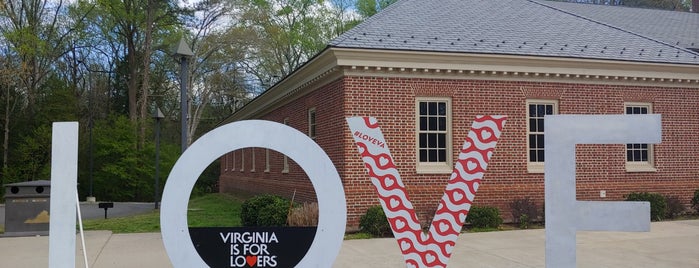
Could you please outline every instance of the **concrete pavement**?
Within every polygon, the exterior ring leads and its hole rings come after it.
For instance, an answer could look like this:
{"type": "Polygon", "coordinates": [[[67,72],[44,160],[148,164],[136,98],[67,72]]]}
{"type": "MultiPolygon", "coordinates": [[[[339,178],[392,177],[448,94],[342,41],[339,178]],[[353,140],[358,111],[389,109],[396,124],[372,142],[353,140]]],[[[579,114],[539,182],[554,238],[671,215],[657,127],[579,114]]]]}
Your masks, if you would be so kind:
{"type": "MultiPolygon", "coordinates": [[[[639,233],[613,232],[579,232],[577,236],[577,259],[578,267],[652,267],[699,268],[699,220],[652,222],[651,232],[639,233]]],[[[544,229],[479,233],[465,233],[460,236],[448,267],[544,267],[544,229]]],[[[147,267],[172,267],[166,254],[159,233],[126,234],[113,234],[108,231],[91,231],[86,233],[86,239],[89,267],[98,268],[147,267]]],[[[334,266],[338,268],[353,267],[405,267],[397,244],[393,238],[354,240],[344,241],[339,255],[334,266]]],[[[0,237],[0,267],[48,267],[48,237],[0,237]]],[[[77,267],[84,267],[79,237],[76,252],[77,267]]]]}

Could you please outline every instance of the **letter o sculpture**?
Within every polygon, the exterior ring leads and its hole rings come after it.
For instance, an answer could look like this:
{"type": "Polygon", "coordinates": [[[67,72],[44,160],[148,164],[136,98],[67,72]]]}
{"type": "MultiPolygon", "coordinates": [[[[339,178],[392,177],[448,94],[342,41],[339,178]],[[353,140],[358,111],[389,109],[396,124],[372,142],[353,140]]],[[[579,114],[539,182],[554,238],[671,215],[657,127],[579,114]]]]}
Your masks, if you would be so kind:
{"type": "Polygon", "coordinates": [[[337,170],[328,156],[311,138],[288,126],[270,121],[250,120],[231,123],[215,129],[201,137],[187,149],[172,168],[163,192],[160,219],[162,239],[167,253],[174,267],[192,268],[208,266],[194,248],[189,232],[187,220],[187,211],[188,201],[195,183],[207,166],[218,158],[229,152],[244,148],[255,147],[271,149],[284,154],[294,160],[307,174],[316,192],[319,209],[319,216],[316,234],[308,251],[296,267],[332,267],[342,243],[346,224],[346,202],[344,190],[337,170]]]}

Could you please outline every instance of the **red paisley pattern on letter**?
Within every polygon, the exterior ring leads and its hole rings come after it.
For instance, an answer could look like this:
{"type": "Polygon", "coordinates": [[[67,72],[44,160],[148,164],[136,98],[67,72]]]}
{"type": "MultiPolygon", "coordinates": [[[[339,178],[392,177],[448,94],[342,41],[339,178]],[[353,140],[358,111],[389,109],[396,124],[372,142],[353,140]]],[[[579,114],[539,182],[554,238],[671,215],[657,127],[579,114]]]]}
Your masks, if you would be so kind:
{"type": "Polygon", "coordinates": [[[430,227],[428,233],[423,233],[417,217],[404,185],[397,170],[376,119],[371,117],[353,117],[347,119],[361,157],[379,196],[380,201],[408,267],[446,267],[459,234],[467,216],[472,203],[506,120],[506,116],[478,116],[474,121],[462,148],[430,227]]]}

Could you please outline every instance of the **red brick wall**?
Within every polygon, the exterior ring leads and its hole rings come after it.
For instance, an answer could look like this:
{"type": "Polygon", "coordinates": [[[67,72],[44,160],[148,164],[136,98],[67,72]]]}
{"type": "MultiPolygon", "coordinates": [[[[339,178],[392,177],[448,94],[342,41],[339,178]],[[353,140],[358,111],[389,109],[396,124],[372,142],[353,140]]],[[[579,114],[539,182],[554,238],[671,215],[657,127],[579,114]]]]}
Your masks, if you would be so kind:
{"type": "MultiPolygon", "coordinates": [[[[280,123],[288,115],[292,126],[307,132],[307,108],[316,107],[318,119],[318,142],[330,156],[342,177],[348,202],[348,228],[356,228],[360,217],[370,205],[378,205],[378,199],[359,157],[344,118],[351,116],[373,116],[378,118],[397,166],[420,219],[426,221],[430,219],[443,192],[449,174],[417,174],[415,170],[415,97],[452,97],[453,155],[455,159],[474,117],[483,114],[500,114],[510,116],[475,200],[475,205],[488,205],[497,206],[506,220],[510,217],[508,204],[515,199],[529,197],[540,205],[544,198],[543,174],[527,173],[526,99],[558,100],[559,114],[624,114],[624,102],[652,102],[654,113],[663,114],[663,143],[654,147],[655,172],[628,173],[625,169],[625,145],[578,145],[577,150],[577,199],[582,200],[622,200],[624,195],[632,191],[646,191],[678,196],[687,205],[694,190],[699,189],[699,169],[694,166],[699,160],[699,134],[699,112],[696,108],[699,101],[699,94],[696,89],[530,82],[362,77],[345,77],[297,100],[264,117],[280,123]],[[606,191],[607,198],[599,198],[600,190],[606,191]]],[[[297,166],[292,166],[289,174],[280,174],[281,156],[274,153],[272,171],[268,174],[262,173],[264,159],[258,161],[258,173],[222,172],[221,190],[226,191],[234,186],[249,190],[278,190],[288,196],[292,186],[304,190],[303,197],[315,195],[310,183],[297,166]]],[[[261,152],[255,156],[263,157],[265,153],[261,152]]]]}
{"type": "MultiPolygon", "coordinates": [[[[242,190],[253,193],[273,193],[290,198],[295,194],[295,201],[302,202],[316,202],[316,195],[314,189],[306,174],[292,159],[288,158],[288,172],[283,172],[284,155],[274,151],[270,151],[270,165],[269,172],[265,172],[265,149],[256,148],[255,172],[251,172],[251,149],[245,149],[245,169],[240,172],[241,160],[241,150],[231,153],[236,155],[235,171],[225,170],[225,164],[221,165],[220,191],[224,192],[238,190],[242,190]]],[[[308,109],[316,108],[316,142],[327,152],[341,175],[343,146],[334,139],[344,134],[344,120],[342,112],[343,106],[343,92],[340,81],[335,81],[301,98],[278,109],[273,113],[261,117],[261,119],[282,123],[287,119],[289,125],[304,133],[308,134],[308,109]]],[[[233,160],[230,156],[224,159],[233,160]]]]}

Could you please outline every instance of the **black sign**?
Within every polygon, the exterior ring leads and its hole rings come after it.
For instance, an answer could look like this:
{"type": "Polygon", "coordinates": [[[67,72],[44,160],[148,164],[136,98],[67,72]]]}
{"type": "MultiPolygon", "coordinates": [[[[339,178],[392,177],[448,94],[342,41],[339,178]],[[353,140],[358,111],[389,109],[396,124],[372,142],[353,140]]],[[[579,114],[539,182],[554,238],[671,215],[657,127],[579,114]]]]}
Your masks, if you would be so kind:
{"type": "Polygon", "coordinates": [[[211,267],[215,268],[224,267],[244,267],[248,268],[267,267],[293,267],[300,262],[307,252],[315,236],[317,227],[198,227],[189,229],[193,244],[201,258],[211,267]]]}

